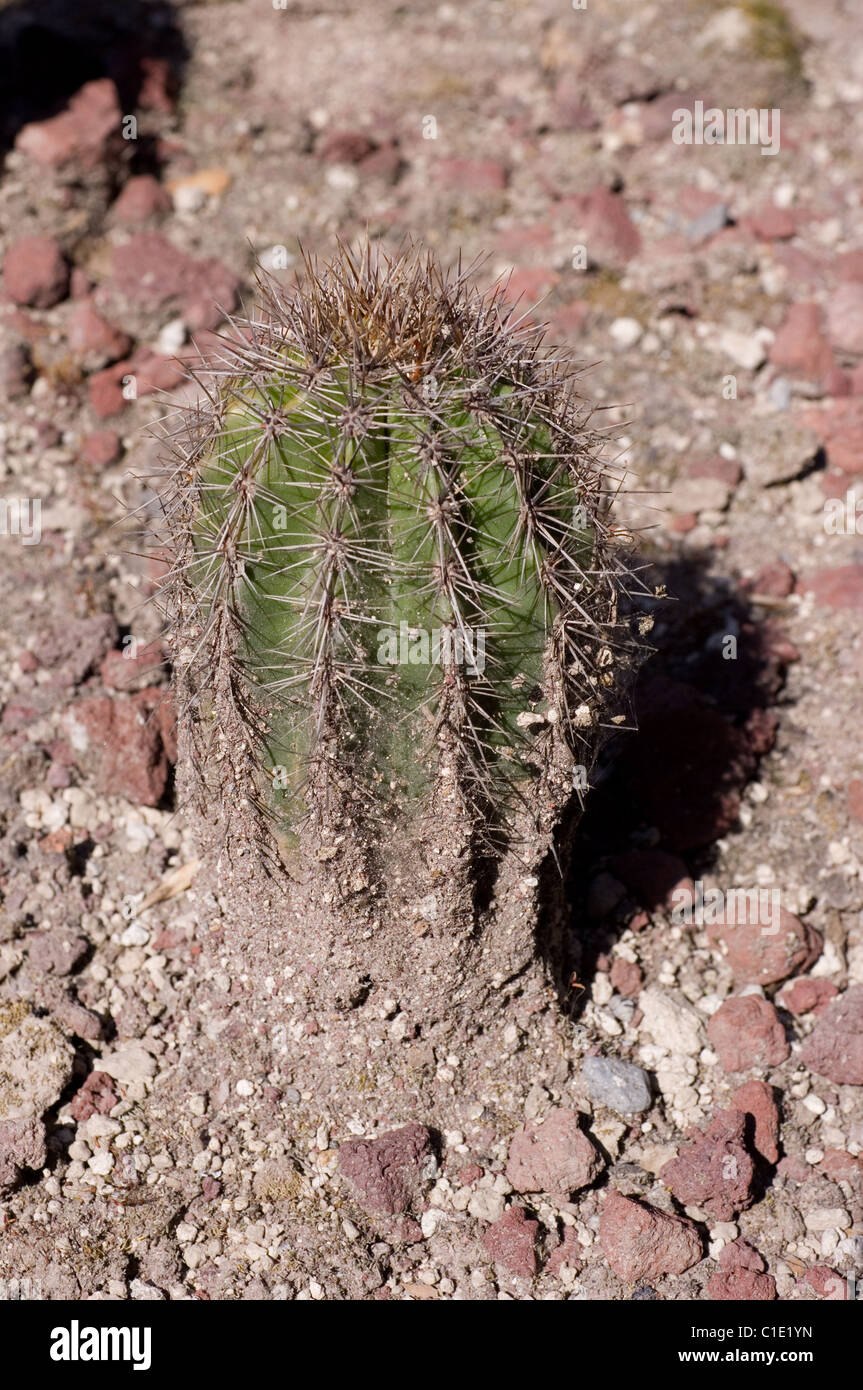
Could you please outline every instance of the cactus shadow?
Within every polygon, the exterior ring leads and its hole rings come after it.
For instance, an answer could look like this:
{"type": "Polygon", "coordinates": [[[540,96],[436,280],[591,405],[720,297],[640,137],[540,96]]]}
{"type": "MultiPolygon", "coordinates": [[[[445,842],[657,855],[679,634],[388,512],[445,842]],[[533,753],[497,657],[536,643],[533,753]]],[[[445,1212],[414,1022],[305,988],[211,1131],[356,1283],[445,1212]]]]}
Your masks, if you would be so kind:
{"type": "Polygon", "coordinates": [[[631,727],[612,737],[600,756],[582,817],[575,812],[561,828],[558,855],[564,874],[550,856],[544,868],[540,948],[556,983],[561,1007],[574,1018],[583,1009],[596,968],[634,919],[646,923],[684,873],[696,879],[716,861],[716,840],[739,829],[740,796],[774,741],[787,664],[796,655],[781,630],[781,603],[754,602],[735,577],[717,573],[713,552],[700,551],[674,557],[642,556],[649,582],[666,587],[668,598],[639,603],[654,614],[653,651],[641,667],[631,695],[631,727]]]}
{"type": "MultiPolygon", "coordinates": [[[[16,0],[0,8],[0,89],[4,93],[0,115],[0,159],[10,150],[21,127],[59,114],[85,83],[107,77],[116,83],[122,112],[133,114],[157,62],[164,65],[170,83],[179,87],[189,51],[169,0],[67,0],[16,0]]],[[[152,152],[146,140],[136,140],[132,162],[137,173],[141,163],[150,163],[152,152]]]]}

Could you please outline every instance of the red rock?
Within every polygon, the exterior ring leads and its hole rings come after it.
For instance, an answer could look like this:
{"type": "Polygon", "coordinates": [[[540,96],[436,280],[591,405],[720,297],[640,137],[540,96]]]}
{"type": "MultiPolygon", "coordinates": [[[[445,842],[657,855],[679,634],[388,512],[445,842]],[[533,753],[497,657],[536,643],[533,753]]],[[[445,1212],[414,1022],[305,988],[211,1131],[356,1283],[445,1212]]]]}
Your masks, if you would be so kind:
{"type": "MultiPolygon", "coordinates": [[[[818,933],[785,909],[780,907],[777,922],[774,917],[771,900],[766,896],[760,904],[758,890],[753,890],[753,897],[741,899],[734,914],[738,921],[723,920],[707,924],[707,934],[714,946],[723,948],[723,954],[733,973],[736,985],[757,984],[764,986],[784,980],[797,970],[809,968],[821,953],[822,941],[818,933]]],[[[730,891],[726,896],[726,917],[729,913],[730,891]]]]}
{"type": "Polygon", "coordinates": [[[745,219],[745,223],[760,240],[787,240],[794,236],[796,231],[795,217],[791,210],[780,208],[772,204],[768,204],[745,219]]]}
{"type": "Polygon", "coordinates": [[[67,324],[67,335],[71,351],[90,368],[101,367],[124,356],[131,348],[131,338],[112,326],[99,314],[91,300],[84,299],[75,304],[67,324]]]}
{"type": "Polygon", "coordinates": [[[863,1159],[858,1158],[843,1150],[832,1148],[825,1151],[824,1156],[819,1166],[820,1170],[833,1180],[849,1182],[856,1191],[863,1189],[863,1159]]]}
{"type": "Polygon", "coordinates": [[[70,297],[74,300],[85,298],[89,296],[93,288],[92,282],[85,272],[79,266],[73,266],[70,279],[70,297]]]}
{"type": "Polygon", "coordinates": [[[750,1205],[753,1199],[752,1185],[755,1177],[755,1165],[745,1145],[746,1116],[736,1108],[716,1113],[702,1136],[694,1143],[681,1149],[676,1157],[663,1167],[659,1176],[681,1204],[697,1206],[706,1210],[718,1221],[729,1221],[741,1210],[750,1205]]]}
{"type": "Polygon", "coordinates": [[[119,413],[127,407],[131,398],[124,395],[124,379],[131,376],[127,362],[123,362],[94,373],[88,380],[88,388],[89,404],[96,415],[103,420],[119,413]]]}
{"type": "Polygon", "coordinates": [[[106,467],[119,459],[122,451],[120,436],[114,430],[102,430],[89,433],[83,438],[80,448],[80,454],[83,462],[94,467],[106,467]]]}
{"type": "Polygon", "coordinates": [[[552,313],[550,321],[555,332],[564,336],[575,335],[581,330],[591,311],[591,306],[588,300],[577,299],[552,313]]]}
{"type": "Polygon", "coordinates": [[[813,380],[821,380],[834,366],[833,353],[823,333],[821,308],[814,302],[799,302],[789,306],[786,316],[769,350],[770,363],[786,370],[801,374],[813,380]]]}
{"type": "Polygon", "coordinates": [[[44,1125],[39,1118],[6,1118],[0,1121],[0,1189],[13,1186],[23,1170],[41,1170],[47,1163],[44,1125]]]}
{"type": "Polygon", "coordinates": [[[96,1113],[107,1114],[120,1101],[113,1088],[115,1083],[106,1072],[92,1071],[74,1097],[69,1107],[71,1115],[78,1123],[82,1123],[96,1113]]]}
{"type": "Polygon", "coordinates": [[[527,1217],[525,1209],[519,1206],[511,1206],[498,1221],[489,1226],[482,1236],[482,1244],[492,1260],[512,1274],[525,1277],[533,1277],[537,1269],[535,1245],[540,1223],[527,1217]]]}
{"type": "Polygon", "coordinates": [[[789,1057],[790,1051],[783,1027],[774,1007],[770,1002],[755,995],[727,998],[710,1019],[707,1026],[707,1035],[724,1071],[731,1073],[744,1071],[751,1068],[768,1069],[779,1065],[789,1057]]]}
{"type": "Polygon", "coordinates": [[[121,691],[139,690],[157,680],[164,671],[165,654],[160,642],[156,642],[110,651],[103,660],[100,669],[102,683],[106,688],[121,691]]]}
{"type": "Polygon", "coordinates": [[[572,1110],[556,1109],[542,1122],[530,1121],[515,1132],[510,1142],[506,1172],[507,1180],[517,1192],[548,1192],[568,1201],[570,1194],[592,1183],[604,1166],[601,1156],[589,1138],[581,1130],[578,1113],[572,1110]]]}
{"type": "Polygon", "coordinates": [[[725,1245],[719,1256],[720,1269],[712,1274],[708,1283],[708,1292],[711,1298],[723,1301],[739,1299],[769,1301],[776,1297],[776,1285],[772,1277],[764,1273],[765,1263],[760,1253],[744,1240],[738,1239],[725,1245]]]}
{"type": "Polygon", "coordinates": [[[62,976],[70,974],[85,958],[89,949],[89,943],[86,937],[76,933],[59,929],[31,931],[26,938],[29,961],[37,970],[62,976]]]}
{"type": "Polygon", "coordinates": [[[375,149],[360,162],[359,168],[362,174],[381,179],[392,184],[396,183],[405,166],[398,143],[392,140],[375,149]]]}
{"type": "Polygon", "coordinates": [[[795,1015],[803,1015],[813,1011],[820,1011],[830,1000],[838,995],[838,988],[828,981],[808,978],[802,978],[794,981],[783,989],[779,997],[779,1003],[795,1015]]]}
{"type": "Polygon", "coordinates": [[[505,281],[503,291],[505,299],[512,304],[522,300],[521,308],[524,309],[535,304],[551,291],[559,279],[559,275],[550,267],[522,267],[512,271],[505,281]]]}
{"type": "Polygon", "coordinates": [[[325,131],[317,142],[315,148],[315,153],[318,158],[327,163],[358,164],[374,152],[376,144],[367,134],[358,131],[344,130],[325,131]]]}
{"type": "Polygon", "coordinates": [[[789,566],[780,560],[764,567],[757,572],[749,586],[752,592],[773,597],[787,597],[793,592],[795,580],[793,572],[789,566]]]}
{"type": "Polygon", "coordinates": [[[546,1265],[547,1271],[558,1278],[564,1265],[578,1272],[582,1265],[583,1249],[578,1240],[573,1227],[568,1226],[564,1228],[562,1239],[557,1247],[551,1254],[546,1265]]]}
{"type": "Polygon", "coordinates": [[[678,534],[687,534],[696,528],[698,521],[698,517],[696,513],[690,512],[678,514],[672,517],[669,522],[669,529],[678,534]]]}
{"type": "Polygon", "coordinates": [[[153,175],[138,175],[130,178],[109,211],[113,221],[123,225],[136,225],[169,212],[172,206],[170,196],[153,175]]]}
{"type": "Polygon", "coordinates": [[[774,1278],[767,1274],[741,1269],[728,1272],[716,1271],[708,1280],[707,1291],[710,1298],[717,1301],[771,1301],[776,1299],[776,1284],[774,1278]]]}
{"type": "Polygon", "coordinates": [[[232,272],[215,258],[199,258],[188,256],[158,232],[140,232],[113,252],[113,281],[118,291],[143,308],[155,311],[170,306],[178,308],[191,329],[215,329],[226,312],[230,312],[237,303],[238,283],[232,272]]]}
{"type": "Polygon", "coordinates": [[[785,1155],[779,1162],[777,1166],[777,1173],[787,1180],[800,1184],[808,1181],[812,1175],[812,1170],[805,1160],[798,1155],[785,1155]]]}
{"type": "Polygon", "coordinates": [[[764,1271],[766,1267],[765,1262],[760,1253],[744,1239],[739,1238],[725,1245],[717,1258],[721,1269],[727,1272],[734,1270],[750,1270],[757,1273],[764,1271]]]}
{"type": "Polygon", "coordinates": [[[735,459],[727,459],[719,454],[693,460],[686,469],[687,476],[694,478],[705,478],[716,479],[723,482],[731,489],[736,488],[742,479],[743,471],[741,464],[735,459]]]}
{"type": "Polygon", "coordinates": [[[863,282],[863,251],[858,250],[840,254],[835,260],[834,265],[835,273],[840,281],[856,281],[863,282]]]}
{"type": "Polygon", "coordinates": [[[163,795],[168,781],[168,760],[157,711],[164,693],[157,687],[150,687],[131,697],[91,696],[71,706],[67,715],[78,765],[92,777],[99,791],[106,795],[117,795],[137,804],[157,806],[163,795]]]}
{"type": "Polygon", "coordinates": [[[537,223],[515,225],[504,228],[497,237],[497,248],[502,255],[510,257],[517,261],[531,257],[536,253],[546,257],[553,246],[554,232],[549,224],[541,222],[537,223]]]}
{"type": "Polygon", "coordinates": [[[642,907],[649,910],[667,905],[676,889],[684,890],[694,895],[694,886],[685,863],[680,857],[661,850],[651,849],[630,851],[614,857],[609,866],[611,871],[635,896],[642,907]]]}
{"type": "Polygon", "coordinates": [[[857,985],[847,990],[827,1006],[818,1019],[813,1032],[803,1045],[801,1056],[805,1065],[837,1084],[863,1086],[863,986],[857,985]]]}
{"type": "Polygon", "coordinates": [[[613,987],[624,997],[633,998],[637,997],[641,990],[643,982],[643,973],[638,965],[621,957],[616,957],[611,965],[610,976],[610,981],[613,987]]]}
{"type": "Polygon", "coordinates": [[[630,217],[624,199],[619,195],[599,186],[585,196],[578,195],[561,200],[558,209],[569,213],[574,225],[584,229],[589,260],[598,265],[621,269],[641,250],[641,237],[630,217]]]}
{"type": "Polygon", "coordinates": [[[757,1154],[769,1164],[776,1164],[779,1154],[780,1115],[773,1088],[764,1081],[753,1079],[745,1083],[734,1091],[730,1099],[730,1106],[750,1118],[752,1133],[747,1130],[747,1141],[757,1154]]]}
{"type": "Polygon", "coordinates": [[[138,399],[157,392],[171,390],[187,377],[187,369],[180,360],[153,352],[147,348],[141,348],[133,356],[92,375],[88,382],[89,399],[91,407],[100,418],[108,418],[125,409],[131,399],[138,399]]]}
{"type": "Polygon", "coordinates": [[[835,1301],[846,1301],[850,1298],[849,1279],[831,1268],[823,1265],[810,1267],[804,1278],[805,1283],[820,1297],[835,1301]]]}
{"type": "Polygon", "coordinates": [[[848,783],[847,790],[847,796],[848,810],[850,815],[859,821],[863,821],[863,780],[859,779],[853,779],[848,783]]]}
{"type": "Polygon", "coordinates": [[[84,172],[97,168],[104,160],[112,137],[120,138],[121,113],[116,86],[109,78],[102,78],[85,84],[70,98],[67,108],[51,119],[23,126],[15,141],[15,148],[44,166],[59,167],[73,162],[84,172]]]}
{"type": "Polygon", "coordinates": [[[426,1182],[433,1176],[437,1166],[433,1148],[431,1132],[423,1125],[409,1124],[371,1140],[355,1139],[344,1142],[338,1150],[338,1166],[341,1176],[349,1182],[361,1204],[369,1211],[390,1215],[403,1213],[413,1206],[426,1182]]]}
{"type": "Polygon", "coordinates": [[[797,585],[798,592],[812,594],[819,605],[841,610],[863,607],[863,565],[852,563],[837,567],[818,569],[801,578],[797,585]]]}
{"type": "Polygon", "coordinates": [[[436,160],[433,166],[437,179],[447,187],[476,193],[497,192],[505,189],[508,181],[508,174],[504,165],[492,160],[461,158],[447,158],[436,160]]]}
{"type": "Polygon", "coordinates": [[[12,243],[4,258],[3,273],[6,293],[15,304],[43,309],[50,308],[66,296],[69,284],[69,269],[58,243],[48,236],[33,235],[20,238],[12,243]]]}
{"type": "Polygon", "coordinates": [[[621,1280],[630,1285],[642,1281],[654,1282],[666,1275],[680,1274],[700,1261],[703,1253],[701,1238],[694,1224],[683,1218],[668,1215],[610,1188],[603,1204],[600,1225],[600,1244],[608,1265],[621,1280]]]}
{"type": "Polygon", "coordinates": [[[844,283],[835,290],[829,301],[827,308],[827,331],[830,342],[840,351],[856,354],[863,354],[863,284],[855,283],[844,283]]]}

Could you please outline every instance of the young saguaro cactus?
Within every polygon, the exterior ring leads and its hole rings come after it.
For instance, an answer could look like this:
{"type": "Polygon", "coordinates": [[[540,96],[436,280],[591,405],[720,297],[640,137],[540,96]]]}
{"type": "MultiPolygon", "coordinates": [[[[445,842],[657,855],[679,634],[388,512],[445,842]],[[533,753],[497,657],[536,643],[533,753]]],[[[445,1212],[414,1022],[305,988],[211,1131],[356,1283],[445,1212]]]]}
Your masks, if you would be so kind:
{"type": "Polygon", "coordinates": [[[622,720],[622,675],[631,638],[617,611],[626,573],[607,513],[612,483],[596,458],[598,436],[573,385],[574,369],[543,351],[542,334],[508,305],[500,287],[483,294],[460,268],[447,276],[430,255],[409,248],[390,259],[368,246],[357,254],[342,246],[331,264],[306,263],[304,275],[292,290],[264,283],[261,310],[201,377],[206,399],[184,419],[170,504],[182,722],[192,778],[229,857],[233,846],[275,843],[285,864],[342,857],[352,881],[369,888],[377,865],[397,856],[426,866],[395,874],[400,913],[411,891],[433,920],[468,914],[472,859],[541,831],[544,846],[564,806],[586,787],[604,725],[622,720]],[[427,906],[437,884],[449,909],[427,906]]]}

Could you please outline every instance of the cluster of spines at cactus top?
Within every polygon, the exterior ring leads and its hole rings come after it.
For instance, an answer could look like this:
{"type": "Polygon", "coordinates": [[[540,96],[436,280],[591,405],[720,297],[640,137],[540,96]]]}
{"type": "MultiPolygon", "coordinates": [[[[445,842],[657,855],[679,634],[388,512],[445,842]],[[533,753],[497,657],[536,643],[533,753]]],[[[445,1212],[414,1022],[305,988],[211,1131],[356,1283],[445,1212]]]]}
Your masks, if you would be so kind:
{"type": "Polygon", "coordinates": [[[606,513],[615,482],[596,460],[597,434],[574,387],[575,370],[546,351],[541,333],[495,289],[475,289],[472,271],[443,272],[433,257],[409,247],[390,258],[369,245],[358,253],[344,247],[323,267],[307,257],[302,277],[288,289],[262,278],[260,307],[201,375],[202,403],[185,413],[174,447],[177,464],[167,505],[174,555],[174,587],[200,726],[224,722],[213,692],[226,691],[266,805],[288,830],[319,805],[323,773],[369,810],[411,804],[448,785],[478,821],[498,819],[541,773],[553,741],[570,749],[573,767],[590,766],[627,640],[616,605],[626,572],[606,513]]]}

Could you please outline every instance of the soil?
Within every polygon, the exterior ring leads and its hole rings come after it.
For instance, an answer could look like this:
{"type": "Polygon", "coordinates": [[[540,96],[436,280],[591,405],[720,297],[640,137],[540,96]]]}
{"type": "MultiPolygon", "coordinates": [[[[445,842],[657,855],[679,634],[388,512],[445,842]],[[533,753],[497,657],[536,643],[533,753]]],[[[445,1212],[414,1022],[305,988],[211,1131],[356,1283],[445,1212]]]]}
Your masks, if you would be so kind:
{"type": "MultiPolygon", "coordinates": [[[[53,1299],[781,1299],[845,1298],[862,1263],[863,757],[858,746],[863,570],[854,488],[863,467],[863,267],[859,174],[863,42],[853,5],[653,3],[400,5],[371,0],[349,9],[250,1],[65,6],[0,4],[0,49],[17,73],[2,126],[0,373],[4,390],[0,706],[0,1282],[25,1296],[53,1299]],[[221,909],[175,746],[169,654],[158,601],[164,456],[149,427],[198,389],[182,377],[253,302],[255,261],[289,283],[305,248],[321,254],[366,234],[394,247],[407,235],[469,265],[482,285],[503,274],[524,312],[548,323],[548,339],[590,367],[582,383],[608,428],[608,459],[628,469],[616,514],[634,532],[649,584],[666,587],[634,698],[634,721],[607,746],[583,815],[559,832],[558,855],[509,878],[489,947],[505,956],[507,926],[537,916],[537,951],[476,1032],[463,1008],[435,1021],[414,1017],[409,1001],[363,975],[361,941],[351,940],[356,987],[322,1004],[300,963],[250,1009],[241,960],[223,949],[221,909]],[[695,104],[781,112],[781,145],[675,142],[675,113],[695,104]],[[782,918],[730,917],[732,890],[781,899],[782,918]]],[[[260,917],[262,956],[274,951],[267,885],[254,872],[235,884],[260,917]]],[[[423,952],[422,914],[404,923],[423,952]]]]}

